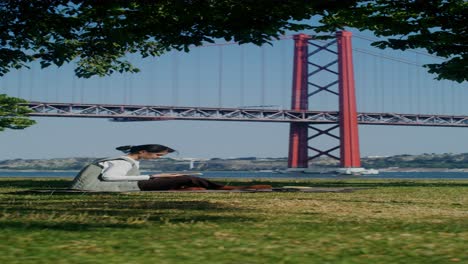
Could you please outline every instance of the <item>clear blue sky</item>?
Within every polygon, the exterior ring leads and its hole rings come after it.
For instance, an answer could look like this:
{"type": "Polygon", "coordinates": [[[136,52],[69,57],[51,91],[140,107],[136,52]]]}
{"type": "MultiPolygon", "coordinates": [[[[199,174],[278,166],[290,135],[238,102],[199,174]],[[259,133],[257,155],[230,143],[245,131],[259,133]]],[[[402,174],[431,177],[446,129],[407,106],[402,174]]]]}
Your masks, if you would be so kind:
{"type": "MultiPolygon", "coordinates": [[[[189,54],[173,52],[159,58],[142,60],[131,54],[128,58],[141,68],[142,72],[134,75],[126,74],[99,79],[79,80],[73,77],[72,64],[59,69],[51,68],[42,71],[35,65],[29,70],[13,71],[1,79],[0,92],[34,101],[166,105],[195,106],[217,106],[230,107],[268,105],[274,108],[289,108],[292,70],[292,40],[282,40],[264,48],[247,45],[242,48],[237,45],[206,47],[193,49],[189,54]]],[[[226,122],[172,121],[122,123],[109,122],[105,119],[37,118],[38,124],[27,129],[14,131],[10,130],[0,133],[0,160],[18,158],[94,157],[118,155],[114,148],[121,145],[155,143],[165,144],[179,150],[179,156],[204,158],[221,157],[287,157],[289,124],[279,124],[226,122]]],[[[371,48],[368,41],[362,38],[375,38],[371,34],[354,32],[358,37],[353,40],[356,82],[359,112],[388,112],[468,115],[468,88],[466,83],[460,84],[444,81],[434,81],[424,68],[415,65],[439,60],[430,56],[412,52],[384,51],[371,48]],[[384,55],[390,59],[380,59],[373,55],[384,55]]],[[[425,153],[468,152],[467,128],[398,127],[384,126],[360,126],[361,152],[363,156],[425,153]]],[[[310,110],[336,110],[336,96],[318,96],[310,100],[310,110]]],[[[332,75],[316,76],[315,82],[323,84],[332,80],[332,75]]],[[[324,64],[334,58],[321,55],[313,59],[324,64]]],[[[334,146],[334,141],[320,140],[319,146],[334,146]]]]}

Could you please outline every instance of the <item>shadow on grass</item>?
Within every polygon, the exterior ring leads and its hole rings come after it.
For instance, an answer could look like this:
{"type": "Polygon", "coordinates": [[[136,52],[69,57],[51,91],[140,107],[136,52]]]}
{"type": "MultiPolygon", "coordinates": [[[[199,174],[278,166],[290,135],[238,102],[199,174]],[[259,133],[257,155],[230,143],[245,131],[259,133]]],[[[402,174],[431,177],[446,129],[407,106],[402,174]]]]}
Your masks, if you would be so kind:
{"type": "MultiPolygon", "coordinates": [[[[124,219],[117,223],[111,223],[103,221],[94,223],[92,223],[95,219],[91,219],[88,223],[71,221],[61,222],[56,222],[48,220],[38,221],[25,220],[21,219],[9,220],[0,220],[0,230],[14,229],[27,230],[31,231],[36,230],[42,230],[46,229],[50,230],[67,231],[88,231],[105,228],[126,229],[136,229],[145,228],[151,225],[176,224],[193,224],[201,222],[204,223],[214,223],[218,224],[223,223],[235,223],[251,221],[254,220],[248,217],[230,216],[204,215],[176,216],[169,214],[158,214],[147,218],[143,223],[126,223],[124,219]]],[[[133,217],[138,217],[138,215],[133,215],[133,217]]],[[[37,210],[33,212],[37,214],[37,210]]]]}
{"type": "Polygon", "coordinates": [[[98,228],[140,228],[139,226],[122,223],[101,223],[95,224],[89,223],[67,222],[59,222],[59,223],[40,221],[21,221],[18,220],[14,221],[0,221],[0,229],[5,230],[9,229],[32,230],[50,230],[73,231],[83,231],[92,230],[98,228]]]}
{"type": "Polygon", "coordinates": [[[0,188],[20,188],[43,189],[64,188],[68,188],[72,180],[60,179],[32,179],[28,178],[26,179],[0,179],[0,188]]]}
{"type": "MultiPolygon", "coordinates": [[[[438,181],[431,181],[423,180],[419,181],[407,180],[383,180],[379,179],[373,180],[363,180],[361,181],[353,179],[346,180],[340,179],[327,181],[319,180],[309,180],[304,180],[278,181],[259,180],[249,181],[249,184],[253,185],[256,184],[269,184],[274,187],[291,186],[298,186],[321,187],[366,187],[370,188],[383,187],[468,187],[468,182],[466,181],[463,182],[447,181],[442,180],[438,181]]],[[[242,185],[242,182],[229,182],[233,185],[242,185]]]]}
{"type": "Polygon", "coordinates": [[[42,200],[40,203],[34,204],[34,199],[30,199],[18,200],[14,202],[10,201],[0,202],[0,208],[6,209],[27,210],[44,210],[57,211],[92,212],[97,212],[103,214],[108,214],[114,211],[118,214],[131,216],[137,213],[145,212],[147,210],[151,211],[158,210],[180,210],[185,211],[196,210],[208,210],[217,211],[219,210],[236,209],[231,207],[227,207],[218,203],[206,201],[149,201],[134,199],[136,200],[115,200],[109,199],[95,200],[85,199],[78,201],[56,200],[55,196],[49,201],[42,200]]]}
{"type": "Polygon", "coordinates": [[[249,217],[231,214],[233,211],[237,211],[241,209],[207,201],[150,201],[137,199],[133,200],[123,200],[116,197],[101,197],[91,196],[78,201],[74,195],[70,200],[58,199],[54,196],[47,200],[36,201],[31,196],[22,200],[6,201],[0,203],[1,212],[0,229],[40,230],[44,229],[70,231],[80,231],[101,228],[142,228],[148,225],[158,225],[170,223],[185,223],[192,224],[198,222],[225,223],[251,221],[249,217]],[[103,200],[91,200],[97,198],[103,200]]]}
{"type": "MultiPolygon", "coordinates": [[[[363,180],[355,179],[318,180],[311,180],[307,179],[301,180],[273,180],[271,181],[267,179],[263,180],[256,180],[241,181],[237,180],[233,181],[225,179],[210,179],[222,184],[237,185],[241,185],[268,184],[274,187],[281,187],[286,185],[291,186],[330,187],[367,187],[371,188],[380,187],[468,187],[468,181],[463,181],[459,182],[455,181],[433,180],[397,180],[367,179],[363,180]]],[[[64,189],[69,187],[71,180],[63,179],[29,179],[0,179],[0,188],[43,189],[64,189]]]]}
{"type": "Polygon", "coordinates": [[[429,182],[407,181],[392,181],[390,182],[337,182],[319,183],[315,186],[328,187],[371,187],[428,187],[468,187],[468,183],[464,183],[444,182],[443,181],[437,182],[429,182]]]}

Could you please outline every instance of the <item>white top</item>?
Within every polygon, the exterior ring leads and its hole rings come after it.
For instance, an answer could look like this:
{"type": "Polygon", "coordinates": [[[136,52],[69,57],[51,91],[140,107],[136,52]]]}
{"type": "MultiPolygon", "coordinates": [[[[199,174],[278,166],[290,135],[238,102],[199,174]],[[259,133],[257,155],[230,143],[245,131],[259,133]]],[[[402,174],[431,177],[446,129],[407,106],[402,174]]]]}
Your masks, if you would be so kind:
{"type": "MultiPolygon", "coordinates": [[[[129,161],[123,160],[111,160],[109,161],[100,162],[99,164],[103,166],[102,175],[102,179],[105,181],[131,181],[150,180],[150,175],[127,176],[125,175],[132,169],[132,165],[129,161]]],[[[132,160],[135,166],[139,169],[139,161],[132,159],[127,156],[124,156],[128,159],[132,160]]]]}

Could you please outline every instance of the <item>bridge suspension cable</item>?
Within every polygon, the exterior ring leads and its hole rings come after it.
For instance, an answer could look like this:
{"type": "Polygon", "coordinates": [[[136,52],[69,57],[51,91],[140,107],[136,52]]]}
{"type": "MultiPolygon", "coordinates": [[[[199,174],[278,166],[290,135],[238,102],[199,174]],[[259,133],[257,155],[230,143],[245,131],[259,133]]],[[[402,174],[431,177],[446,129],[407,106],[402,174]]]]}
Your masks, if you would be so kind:
{"type": "Polygon", "coordinates": [[[172,104],[174,105],[178,105],[178,93],[179,83],[178,85],[179,77],[179,65],[178,54],[177,52],[173,52],[172,57],[172,104]]]}
{"type": "Polygon", "coordinates": [[[261,60],[260,67],[260,76],[261,82],[260,86],[261,92],[260,98],[261,97],[260,103],[261,105],[265,105],[265,95],[266,97],[265,90],[265,81],[266,75],[265,77],[266,66],[265,59],[266,61],[265,54],[265,46],[262,45],[260,48],[261,49],[260,54],[260,62],[261,60]]]}
{"type": "MultiPolygon", "coordinates": [[[[407,52],[415,53],[418,54],[434,58],[441,59],[441,60],[444,59],[443,57],[428,53],[416,50],[407,50],[407,52]]],[[[355,33],[353,36],[356,38],[369,41],[370,42],[374,42],[381,41],[381,39],[374,38],[358,34],[355,33]]]]}
{"type": "Polygon", "coordinates": [[[201,106],[201,53],[200,55],[201,51],[202,50],[198,49],[195,52],[195,69],[196,73],[195,78],[195,97],[194,95],[195,101],[195,105],[197,106],[201,106]]]}
{"type": "Polygon", "coordinates": [[[241,107],[244,106],[245,88],[245,47],[243,44],[240,48],[240,70],[239,68],[240,74],[240,105],[241,107]]]}
{"type": "Polygon", "coordinates": [[[222,98],[223,100],[223,66],[224,62],[223,55],[223,46],[218,46],[219,53],[218,56],[219,56],[218,59],[218,107],[222,107],[223,103],[222,98]]]}

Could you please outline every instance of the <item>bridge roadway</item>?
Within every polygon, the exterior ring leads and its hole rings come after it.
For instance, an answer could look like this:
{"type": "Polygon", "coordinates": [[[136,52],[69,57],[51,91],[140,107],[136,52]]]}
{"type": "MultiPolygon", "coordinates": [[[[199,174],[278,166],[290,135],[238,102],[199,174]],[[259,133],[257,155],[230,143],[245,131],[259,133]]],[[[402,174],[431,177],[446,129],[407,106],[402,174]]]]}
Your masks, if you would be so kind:
{"type": "MultiPolygon", "coordinates": [[[[339,111],[302,111],[271,109],[216,108],[210,107],[185,107],[163,106],[137,105],[94,104],[74,103],[59,103],[37,102],[30,102],[23,104],[33,109],[29,116],[48,117],[109,118],[112,121],[149,121],[182,120],[227,121],[270,122],[298,122],[314,124],[329,124],[338,123],[339,117],[339,111]]],[[[423,114],[377,113],[358,113],[358,123],[365,125],[421,126],[452,127],[468,127],[468,116],[431,115],[423,114]]]]}

